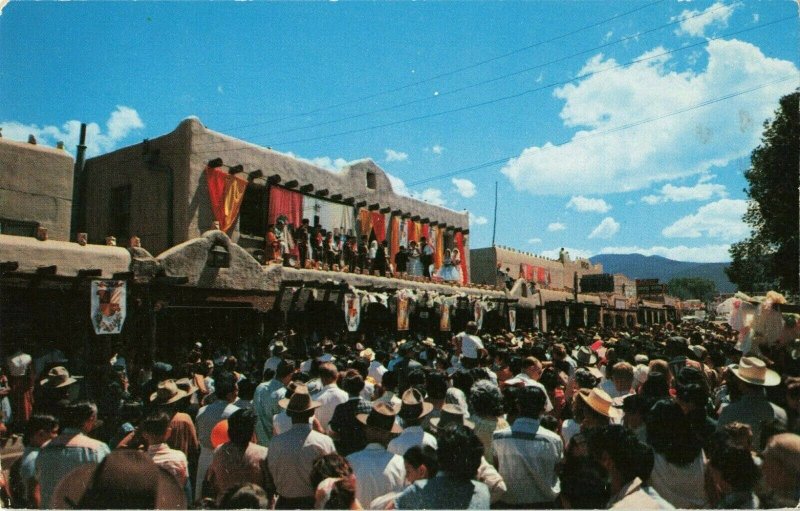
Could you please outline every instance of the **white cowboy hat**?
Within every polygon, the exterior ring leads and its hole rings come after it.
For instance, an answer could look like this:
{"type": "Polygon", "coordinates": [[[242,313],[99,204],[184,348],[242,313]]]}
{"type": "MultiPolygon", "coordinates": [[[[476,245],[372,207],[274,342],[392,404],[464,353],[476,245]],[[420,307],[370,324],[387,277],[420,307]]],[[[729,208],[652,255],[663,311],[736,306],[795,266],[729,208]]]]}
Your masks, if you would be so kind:
{"type": "Polygon", "coordinates": [[[767,368],[765,362],[755,357],[741,357],[739,364],[734,364],[728,367],[738,378],[747,383],[763,386],[775,386],[780,384],[781,378],[779,374],[773,370],[767,368]]]}

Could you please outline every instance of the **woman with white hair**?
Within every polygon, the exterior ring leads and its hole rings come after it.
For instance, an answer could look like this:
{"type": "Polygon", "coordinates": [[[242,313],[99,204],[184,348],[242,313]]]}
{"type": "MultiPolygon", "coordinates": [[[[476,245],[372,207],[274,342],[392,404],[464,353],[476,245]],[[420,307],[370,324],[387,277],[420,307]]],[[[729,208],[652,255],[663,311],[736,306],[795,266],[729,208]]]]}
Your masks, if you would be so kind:
{"type": "Polygon", "coordinates": [[[472,413],[469,419],[475,424],[474,431],[484,447],[484,458],[491,461],[494,459],[492,436],[494,432],[509,427],[508,423],[503,417],[503,398],[498,386],[489,380],[479,380],[470,387],[469,402],[472,413]]]}

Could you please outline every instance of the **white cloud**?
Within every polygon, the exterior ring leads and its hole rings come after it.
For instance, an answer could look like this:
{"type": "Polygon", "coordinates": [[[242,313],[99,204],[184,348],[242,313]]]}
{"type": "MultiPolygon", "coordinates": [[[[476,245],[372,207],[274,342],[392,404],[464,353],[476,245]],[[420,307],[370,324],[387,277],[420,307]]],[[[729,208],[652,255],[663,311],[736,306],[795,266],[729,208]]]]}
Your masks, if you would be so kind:
{"type": "MultiPolygon", "coordinates": [[[[772,116],[779,97],[792,91],[797,80],[775,81],[798,74],[797,68],[793,62],[766,57],[759,48],[747,42],[717,39],[709,41],[705,49],[708,57],[705,69],[675,72],[667,55],[620,68],[610,69],[618,63],[599,54],[588,61],[580,73],[608,70],[557,89],[554,96],[565,101],[560,115],[566,127],[577,129],[572,139],[560,145],[550,142],[524,149],[519,156],[510,160],[502,170],[516,189],[537,195],[596,194],[628,192],[649,187],[653,184],[706,173],[715,167],[724,167],[731,161],[748,156],[751,150],[760,143],[761,121],[772,116]],[[671,114],[723,96],[771,83],[762,88],[677,115],[671,114]],[[646,119],[657,120],[614,132],[608,131],[646,119]]],[[[662,51],[657,49],[645,54],[652,55],[662,51]]]]}
{"type": "Polygon", "coordinates": [[[598,225],[588,236],[589,239],[598,238],[607,239],[612,237],[620,231],[620,224],[611,217],[605,217],[598,225]]]}
{"type": "Polygon", "coordinates": [[[656,255],[677,261],[698,262],[725,262],[730,261],[729,249],[731,245],[725,244],[720,244],[716,245],[708,245],[696,247],[688,247],[683,245],[671,247],[659,246],[655,246],[648,248],[644,248],[636,246],[611,246],[602,248],[599,253],[606,254],[623,254],[636,253],[648,256],[656,255]]]}
{"type": "Polygon", "coordinates": [[[675,31],[676,35],[686,35],[698,37],[705,36],[706,29],[714,25],[724,28],[728,26],[728,22],[737,4],[726,5],[722,2],[718,1],[713,4],[702,12],[698,10],[685,10],[678,16],[673,17],[670,21],[683,20],[675,31]]]}
{"type": "Polygon", "coordinates": [[[754,23],[758,23],[760,19],[760,17],[759,13],[753,13],[752,18],[752,19],[754,23]]]}
{"type": "Polygon", "coordinates": [[[218,85],[217,87],[217,91],[220,95],[224,95],[224,89],[222,85],[218,85]]]}
{"type": "Polygon", "coordinates": [[[589,212],[604,213],[610,210],[611,206],[602,199],[595,199],[582,196],[572,196],[569,202],[567,203],[566,208],[572,208],[579,212],[589,212]]]}
{"type": "Polygon", "coordinates": [[[455,187],[458,194],[465,198],[470,198],[476,195],[477,192],[475,184],[471,180],[465,179],[453,178],[452,182],[455,187]]]}
{"type": "MultiPolygon", "coordinates": [[[[587,259],[594,255],[589,251],[581,249],[569,248],[564,248],[568,253],[572,261],[579,258],[587,259]]],[[[549,250],[545,250],[539,253],[541,256],[552,259],[558,259],[560,254],[561,248],[557,248],[549,250]]]]}
{"type": "Polygon", "coordinates": [[[443,196],[442,190],[435,188],[428,188],[420,192],[411,192],[410,195],[412,197],[434,205],[441,206],[445,206],[447,203],[443,196]]]}
{"type": "Polygon", "coordinates": [[[291,157],[311,164],[329,171],[336,173],[340,172],[343,167],[347,166],[350,162],[343,158],[332,158],[328,156],[323,156],[311,158],[305,158],[297,155],[291,152],[287,152],[286,154],[291,157]]]}
{"type": "Polygon", "coordinates": [[[548,232],[553,232],[562,231],[566,229],[566,225],[562,223],[558,222],[553,222],[555,223],[550,223],[547,227],[548,232]]]}
{"type": "Polygon", "coordinates": [[[661,203],[670,202],[703,201],[708,200],[714,197],[723,198],[727,196],[726,187],[721,184],[715,184],[701,181],[694,186],[675,186],[671,184],[667,184],[662,187],[658,195],[648,195],[641,198],[643,202],[653,205],[661,203]]]}
{"type": "Polygon", "coordinates": [[[408,154],[403,152],[387,148],[385,151],[386,158],[385,161],[389,162],[393,162],[398,161],[396,162],[404,161],[408,160],[408,154]]]}
{"type": "Polygon", "coordinates": [[[683,217],[662,230],[662,235],[668,238],[698,238],[703,236],[734,241],[740,240],[749,234],[750,230],[742,219],[747,207],[747,200],[724,199],[704,205],[694,214],[683,217]]]}
{"type": "Polygon", "coordinates": [[[542,239],[540,238],[532,238],[528,239],[528,241],[529,244],[538,244],[542,242],[542,239]]]}
{"type": "MultiPolygon", "coordinates": [[[[106,123],[106,133],[102,132],[101,127],[96,123],[87,123],[86,152],[87,156],[91,157],[114,149],[118,143],[124,139],[134,130],[143,128],[144,125],[136,110],[126,106],[118,106],[111,113],[106,123]]],[[[79,141],[81,121],[71,120],[63,124],[61,128],[51,125],[40,127],[36,125],[27,125],[14,121],[8,121],[0,122],[0,126],[4,137],[14,140],[27,141],[30,134],[34,135],[39,143],[54,145],[59,141],[64,141],[67,149],[71,151],[76,147],[79,141]]]]}
{"type": "Polygon", "coordinates": [[[444,151],[446,149],[442,146],[438,144],[435,144],[431,149],[433,153],[437,155],[441,155],[444,151]]]}
{"type": "Polygon", "coordinates": [[[411,193],[404,181],[400,178],[387,172],[385,174],[389,180],[393,190],[397,194],[407,196],[411,196],[411,193]]]}
{"type": "Polygon", "coordinates": [[[486,217],[482,216],[470,216],[470,224],[473,225],[485,225],[488,223],[488,219],[486,217]]]}

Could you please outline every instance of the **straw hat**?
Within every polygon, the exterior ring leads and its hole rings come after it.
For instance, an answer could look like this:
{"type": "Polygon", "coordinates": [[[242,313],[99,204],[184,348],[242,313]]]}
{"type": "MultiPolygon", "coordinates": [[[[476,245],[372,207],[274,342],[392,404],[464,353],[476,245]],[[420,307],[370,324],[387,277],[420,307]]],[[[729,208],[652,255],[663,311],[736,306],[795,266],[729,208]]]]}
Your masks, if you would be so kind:
{"type": "Polygon", "coordinates": [[[150,395],[150,401],[156,404],[170,404],[180,400],[190,395],[190,393],[180,389],[175,380],[169,379],[159,383],[156,391],[150,395]]]}
{"type": "Polygon", "coordinates": [[[734,364],[728,367],[738,378],[747,383],[763,386],[774,386],[779,385],[781,380],[780,375],[776,372],[767,368],[765,362],[755,357],[741,357],[739,364],[734,364]]]}
{"type": "Polygon", "coordinates": [[[387,402],[379,401],[372,404],[372,409],[369,414],[357,414],[356,417],[359,422],[365,426],[392,433],[398,433],[402,432],[402,428],[397,424],[395,420],[398,413],[398,407],[387,402]]]}
{"type": "Polygon", "coordinates": [[[306,385],[303,384],[297,385],[291,398],[279,400],[279,406],[287,410],[287,412],[292,412],[299,413],[314,409],[322,405],[321,403],[312,400],[306,385]]]}
{"type": "Polygon", "coordinates": [[[83,377],[81,376],[71,376],[65,367],[61,366],[51,368],[46,378],[40,381],[40,385],[51,388],[60,388],[77,383],[78,379],[83,377]]]}
{"type": "Polygon", "coordinates": [[[475,425],[473,422],[465,419],[465,415],[463,409],[458,405],[449,403],[442,406],[440,417],[435,417],[430,419],[430,424],[433,430],[437,430],[445,427],[450,424],[458,424],[466,426],[470,429],[474,429],[475,425]]]}
{"type": "Polygon", "coordinates": [[[421,418],[427,415],[433,410],[433,406],[431,403],[425,402],[421,393],[416,388],[410,388],[403,393],[401,407],[399,413],[400,417],[406,420],[413,420],[421,418]]]}
{"type": "Polygon", "coordinates": [[[620,418],[620,411],[615,407],[612,398],[603,390],[598,388],[594,388],[587,392],[579,392],[580,396],[587,405],[597,412],[609,418],[620,418]]]}
{"type": "Polygon", "coordinates": [[[587,346],[582,346],[572,351],[572,356],[576,361],[580,365],[594,365],[597,361],[597,357],[595,353],[587,346]]]}
{"type": "Polygon", "coordinates": [[[365,358],[370,361],[373,361],[375,358],[375,352],[370,348],[368,348],[361,351],[360,350],[359,356],[363,358],[365,358]]]}
{"type": "Polygon", "coordinates": [[[100,464],[88,463],[80,466],[65,476],[55,488],[50,505],[56,509],[82,508],[87,509],[102,509],[112,507],[121,502],[127,507],[157,509],[186,509],[185,493],[171,474],[161,469],[143,452],[130,449],[120,449],[110,452],[100,464]]]}

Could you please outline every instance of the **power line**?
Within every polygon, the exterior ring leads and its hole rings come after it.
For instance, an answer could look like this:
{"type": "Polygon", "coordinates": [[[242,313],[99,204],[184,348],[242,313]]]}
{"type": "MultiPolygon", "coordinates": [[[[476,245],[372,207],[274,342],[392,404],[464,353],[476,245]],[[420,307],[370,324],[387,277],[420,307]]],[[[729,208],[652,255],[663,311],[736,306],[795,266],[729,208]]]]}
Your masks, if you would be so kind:
{"type": "Polygon", "coordinates": [[[485,60],[477,62],[410,83],[370,94],[353,99],[344,101],[327,106],[270,120],[243,126],[225,128],[226,130],[247,128],[299,117],[309,115],[360,102],[384,95],[400,91],[468,70],[532,49],[541,45],[556,41],[639,11],[660,3],[665,0],[655,0],[655,1],[622,13],[582,27],[567,33],[534,43],[485,60]]]}

